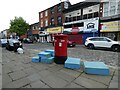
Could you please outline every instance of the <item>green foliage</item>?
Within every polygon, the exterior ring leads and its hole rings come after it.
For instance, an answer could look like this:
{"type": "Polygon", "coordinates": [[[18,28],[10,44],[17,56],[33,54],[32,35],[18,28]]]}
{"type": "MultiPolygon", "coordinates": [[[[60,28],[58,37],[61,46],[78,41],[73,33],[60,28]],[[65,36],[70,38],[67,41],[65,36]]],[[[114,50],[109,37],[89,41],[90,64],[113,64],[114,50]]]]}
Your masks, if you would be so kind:
{"type": "Polygon", "coordinates": [[[16,17],[12,20],[10,20],[10,31],[12,34],[13,32],[18,34],[16,35],[20,35],[19,36],[24,34],[28,31],[26,30],[29,29],[29,24],[27,23],[26,22],[22,17],[16,17]]]}

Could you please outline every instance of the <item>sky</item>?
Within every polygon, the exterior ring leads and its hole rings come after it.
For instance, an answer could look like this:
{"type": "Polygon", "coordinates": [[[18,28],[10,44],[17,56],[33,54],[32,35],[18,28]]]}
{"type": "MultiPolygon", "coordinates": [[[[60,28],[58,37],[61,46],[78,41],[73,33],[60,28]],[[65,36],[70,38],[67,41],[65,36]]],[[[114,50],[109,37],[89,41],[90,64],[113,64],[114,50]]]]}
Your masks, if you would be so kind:
{"type": "MultiPolygon", "coordinates": [[[[31,24],[35,23],[39,21],[39,12],[46,9],[59,3],[60,3],[60,1],[60,0],[0,0],[0,31],[2,31],[9,28],[10,24],[10,20],[14,19],[15,16],[19,17],[23,17],[23,18],[27,23],[31,24]]],[[[77,2],[85,1],[83,0],[68,0],[72,3],[71,4],[79,3],[77,2]]],[[[62,0],[61,1],[65,1],[66,0],[62,0]]]]}

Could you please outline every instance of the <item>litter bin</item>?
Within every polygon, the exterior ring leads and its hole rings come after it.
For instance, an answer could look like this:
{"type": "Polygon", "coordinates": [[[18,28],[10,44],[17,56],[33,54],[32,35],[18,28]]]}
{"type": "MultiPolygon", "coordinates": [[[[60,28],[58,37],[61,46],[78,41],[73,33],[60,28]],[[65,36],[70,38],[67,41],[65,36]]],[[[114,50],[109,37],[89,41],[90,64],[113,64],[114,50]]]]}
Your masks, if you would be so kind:
{"type": "Polygon", "coordinates": [[[57,34],[59,35],[55,35],[54,38],[54,45],[55,55],[54,62],[57,64],[64,64],[65,60],[66,62],[67,56],[67,39],[68,39],[67,35],[61,34],[57,34]]]}

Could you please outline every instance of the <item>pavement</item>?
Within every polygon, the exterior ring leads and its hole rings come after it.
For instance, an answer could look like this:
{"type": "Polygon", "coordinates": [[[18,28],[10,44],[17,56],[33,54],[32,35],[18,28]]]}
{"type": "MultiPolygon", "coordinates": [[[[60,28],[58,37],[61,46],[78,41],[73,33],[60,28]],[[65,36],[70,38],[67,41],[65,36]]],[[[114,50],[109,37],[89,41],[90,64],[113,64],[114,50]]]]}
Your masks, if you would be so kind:
{"type": "Polygon", "coordinates": [[[120,70],[119,67],[115,66],[108,65],[110,69],[110,74],[109,76],[91,75],[86,74],[83,70],[83,69],[82,65],[81,68],[77,70],[68,69],[64,68],[64,65],[60,65],[53,63],[53,64],[35,63],[31,62],[31,58],[36,55],[43,50],[48,48],[51,49],[53,49],[53,47],[49,48],[49,47],[45,48],[37,49],[36,48],[32,49],[28,49],[29,46],[25,45],[24,54],[20,54],[9,51],[8,52],[5,48],[1,48],[0,46],[0,50],[2,50],[2,55],[0,56],[1,58],[2,56],[2,63],[0,58],[0,65],[2,64],[2,66],[0,66],[1,69],[0,78],[1,81],[2,79],[2,83],[0,83],[0,87],[5,88],[52,88],[50,89],[59,88],[81,88],[87,90],[92,90],[98,88],[103,88],[106,90],[107,90],[110,88],[116,88],[116,90],[118,89],[118,81],[119,83],[118,75],[119,77],[118,71],[120,70]]]}

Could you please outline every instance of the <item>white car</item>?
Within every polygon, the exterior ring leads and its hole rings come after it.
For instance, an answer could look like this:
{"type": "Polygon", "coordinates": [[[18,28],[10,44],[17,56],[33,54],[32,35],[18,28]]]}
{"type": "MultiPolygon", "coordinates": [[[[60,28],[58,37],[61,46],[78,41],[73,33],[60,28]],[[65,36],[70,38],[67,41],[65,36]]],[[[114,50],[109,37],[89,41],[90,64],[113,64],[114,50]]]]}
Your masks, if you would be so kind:
{"type": "Polygon", "coordinates": [[[109,48],[113,50],[114,51],[120,51],[120,42],[114,41],[106,37],[88,37],[85,42],[85,46],[89,48],[89,49],[100,48],[109,48]]]}

